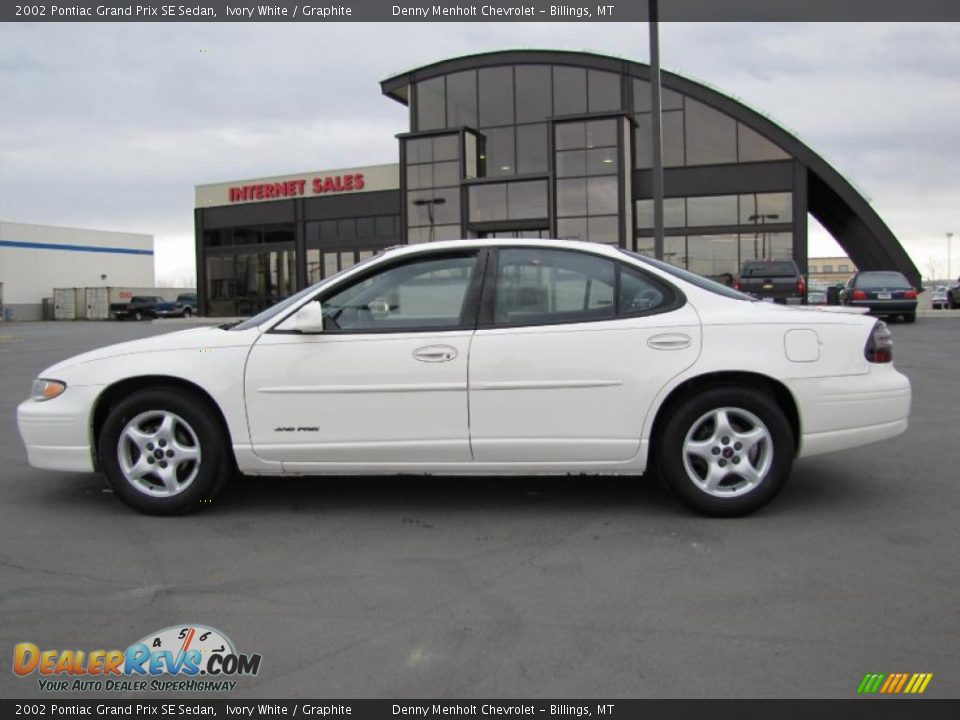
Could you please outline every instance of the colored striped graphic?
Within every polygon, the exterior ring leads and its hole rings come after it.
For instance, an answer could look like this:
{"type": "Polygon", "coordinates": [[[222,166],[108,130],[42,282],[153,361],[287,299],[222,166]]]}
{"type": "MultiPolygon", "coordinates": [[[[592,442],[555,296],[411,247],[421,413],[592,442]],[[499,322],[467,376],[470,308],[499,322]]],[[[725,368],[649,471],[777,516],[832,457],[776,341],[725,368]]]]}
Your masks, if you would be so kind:
{"type": "Polygon", "coordinates": [[[0,240],[0,247],[55,250],[77,252],[104,253],[141,255],[154,256],[154,250],[139,249],[116,247],[67,244],[5,240],[0,240]]]}
{"type": "Polygon", "coordinates": [[[923,694],[934,674],[931,673],[894,673],[890,674],[878,673],[867,673],[863,678],[857,689],[857,694],[923,694]]]}

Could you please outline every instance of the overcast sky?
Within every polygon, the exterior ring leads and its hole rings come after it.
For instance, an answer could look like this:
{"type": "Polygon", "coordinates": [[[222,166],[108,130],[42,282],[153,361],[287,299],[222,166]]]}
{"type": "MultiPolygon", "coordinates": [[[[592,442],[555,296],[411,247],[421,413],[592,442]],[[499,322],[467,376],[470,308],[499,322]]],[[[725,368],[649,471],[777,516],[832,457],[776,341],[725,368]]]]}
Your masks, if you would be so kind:
{"type": "MultiPolygon", "coordinates": [[[[0,219],[155,234],[156,268],[160,282],[193,284],[193,188],[200,183],[397,161],[396,133],[408,130],[406,108],[380,94],[378,81],[401,71],[462,54],[513,48],[587,50],[648,62],[646,24],[225,24],[0,24],[0,219]]],[[[843,174],[871,201],[924,274],[946,274],[946,232],[955,231],[953,275],[960,273],[960,24],[662,24],[662,67],[706,83],[758,109],[801,138],[843,174]]],[[[838,249],[824,232],[811,225],[811,255],[833,254],[838,249]]]]}

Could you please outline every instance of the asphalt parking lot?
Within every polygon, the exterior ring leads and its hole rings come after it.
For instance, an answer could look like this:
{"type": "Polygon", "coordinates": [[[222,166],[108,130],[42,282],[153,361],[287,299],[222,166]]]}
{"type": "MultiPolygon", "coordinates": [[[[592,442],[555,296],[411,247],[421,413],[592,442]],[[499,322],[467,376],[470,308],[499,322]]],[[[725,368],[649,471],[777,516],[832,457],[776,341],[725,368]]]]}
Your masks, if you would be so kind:
{"type": "Polygon", "coordinates": [[[30,469],[15,427],[14,411],[39,370],[67,356],[116,341],[165,332],[163,325],[123,323],[0,324],[0,648],[0,694],[7,698],[40,696],[36,675],[17,679],[9,669],[14,644],[28,640],[43,648],[124,648],[155,630],[184,623],[204,623],[226,632],[241,652],[263,654],[259,676],[241,680],[233,697],[423,698],[724,697],[852,698],[865,672],[933,672],[928,697],[960,697],[960,364],[960,319],[947,317],[893,325],[896,364],[913,380],[914,408],[909,433],[883,444],[797,463],[790,484],[773,505],[748,519],[712,520],[687,514],[652,482],[633,479],[241,479],[207,511],[180,518],[142,517],[117,500],[100,477],[30,469]]]}

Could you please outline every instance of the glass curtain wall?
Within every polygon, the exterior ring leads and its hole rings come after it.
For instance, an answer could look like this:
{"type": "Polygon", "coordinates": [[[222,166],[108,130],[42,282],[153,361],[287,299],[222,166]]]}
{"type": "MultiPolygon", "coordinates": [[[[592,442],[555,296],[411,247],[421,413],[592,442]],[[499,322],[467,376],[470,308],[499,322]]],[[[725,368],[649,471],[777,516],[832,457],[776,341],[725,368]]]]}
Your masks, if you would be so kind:
{"type": "MultiPolygon", "coordinates": [[[[746,194],[664,199],[665,231],[664,260],[701,274],[723,280],[727,274],[736,275],[745,260],[768,257],[793,258],[792,207],[792,193],[750,193],[746,194]]],[[[636,200],[637,252],[653,256],[654,251],[652,200],[636,200]]]]}
{"type": "Polygon", "coordinates": [[[306,246],[306,271],[308,284],[314,283],[351,266],[371,255],[378,249],[400,243],[400,215],[379,215],[381,216],[337,218],[307,222],[305,226],[306,246]]]}
{"type": "Polygon", "coordinates": [[[407,228],[408,243],[412,244],[439,240],[456,239],[461,236],[460,190],[461,172],[461,133],[454,133],[434,136],[404,139],[405,153],[407,228]]]}
{"type": "MultiPolygon", "coordinates": [[[[667,88],[662,88],[662,116],[663,161],[665,167],[674,167],[766,161],[789,159],[789,155],[776,145],[748,127],[714,108],[667,88]]],[[[652,166],[650,89],[649,82],[633,78],[633,110],[636,123],[634,136],[635,154],[635,168],[648,169],[652,166]]]]}
{"type": "Polygon", "coordinates": [[[621,121],[611,118],[597,120],[557,122],[554,126],[557,232],[559,239],[575,239],[614,244],[619,243],[619,215],[620,201],[618,131],[621,121]]]}

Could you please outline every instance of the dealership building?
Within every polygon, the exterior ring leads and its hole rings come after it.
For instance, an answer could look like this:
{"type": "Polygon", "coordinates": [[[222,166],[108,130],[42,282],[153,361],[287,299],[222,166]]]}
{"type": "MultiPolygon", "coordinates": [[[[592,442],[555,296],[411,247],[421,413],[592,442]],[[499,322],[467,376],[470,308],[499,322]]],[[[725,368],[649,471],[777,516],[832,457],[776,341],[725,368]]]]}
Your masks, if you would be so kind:
{"type": "Polygon", "coordinates": [[[496,52],[444,60],[381,81],[384,96],[409,108],[409,132],[398,135],[398,163],[324,170],[196,186],[195,222],[200,311],[212,315],[247,315],[389,246],[466,237],[581,239],[623,246],[708,276],[736,274],[743,261],[759,257],[792,257],[806,271],[808,213],[830,233],[859,269],[899,269],[919,288],[921,276],[898,241],[860,193],[810,148],[764,115],[713,89],[672,73],[662,73],[662,119],[664,174],[664,238],[657,243],[654,232],[649,65],[595,54],[527,50],[496,52]]]}

